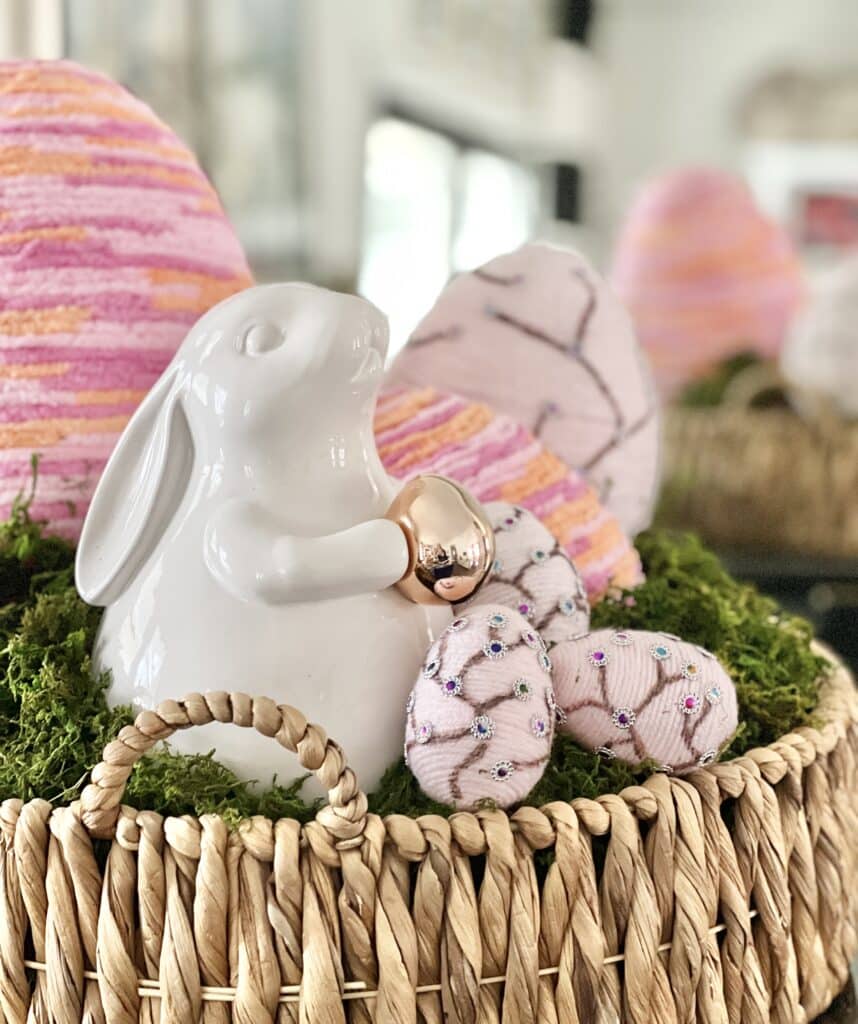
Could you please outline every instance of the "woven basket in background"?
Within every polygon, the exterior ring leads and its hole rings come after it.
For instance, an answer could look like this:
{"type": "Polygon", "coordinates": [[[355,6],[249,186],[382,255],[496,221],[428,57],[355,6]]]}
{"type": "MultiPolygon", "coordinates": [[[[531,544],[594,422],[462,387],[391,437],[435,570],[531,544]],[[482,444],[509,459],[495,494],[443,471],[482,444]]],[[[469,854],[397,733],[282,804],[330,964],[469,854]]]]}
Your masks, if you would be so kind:
{"type": "Polygon", "coordinates": [[[709,544],[722,548],[754,548],[846,559],[858,559],[858,424],[832,417],[807,419],[785,407],[754,408],[753,401],[760,391],[775,384],[768,369],[755,367],[736,379],[721,406],[709,408],[673,407],[665,415],[665,480],[659,517],[661,523],[696,530],[709,544]]]}
{"type": "Polygon", "coordinates": [[[390,1024],[500,1022],[507,1024],[691,1024],[802,1024],[824,1010],[846,983],[858,940],[858,699],[850,674],[839,665],[823,685],[817,728],[803,728],[743,757],[677,778],[660,775],[618,794],[537,808],[421,817],[373,816],[338,746],[291,708],[239,694],[198,694],[142,714],[109,745],[79,803],[58,809],[41,800],[0,804],[0,1007],[5,1024],[71,1024],[75,1022],[205,1024],[341,1024],[345,1021],[390,1024]],[[175,730],[216,721],[254,727],[295,753],[329,790],[329,803],[311,824],[254,818],[232,833],[217,816],[170,818],[120,805],[125,783],[138,757],[175,730]]]}

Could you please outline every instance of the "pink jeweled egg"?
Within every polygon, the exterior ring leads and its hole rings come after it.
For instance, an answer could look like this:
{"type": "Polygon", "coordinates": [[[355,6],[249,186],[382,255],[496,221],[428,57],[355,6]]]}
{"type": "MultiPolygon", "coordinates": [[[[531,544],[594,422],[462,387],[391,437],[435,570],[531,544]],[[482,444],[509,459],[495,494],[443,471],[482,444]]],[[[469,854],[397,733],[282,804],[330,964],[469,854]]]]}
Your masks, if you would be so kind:
{"type": "MultiPolygon", "coordinates": [[[[495,532],[495,557],[489,578],[474,599],[482,604],[491,603],[510,607],[526,618],[539,632],[549,649],[559,642],[575,637],[589,628],[590,610],[586,588],[582,577],[569,557],[546,526],[528,510],[505,502],[494,502],[484,507],[495,532]]],[[[461,614],[467,614],[467,602],[457,606],[461,614]]]]}
{"type": "Polygon", "coordinates": [[[525,617],[503,605],[479,604],[457,617],[430,649],[406,707],[405,753],[407,762],[424,792],[435,800],[465,809],[488,802],[504,808],[523,799],[542,777],[549,755],[555,727],[554,701],[551,680],[551,660],[537,631],[525,617]]]}
{"type": "Polygon", "coordinates": [[[660,632],[602,629],[556,646],[551,653],[560,727],[584,747],[633,764],[652,761],[664,770],[680,774],[714,761],[738,726],[738,709],[735,685],[717,659],[705,649],[660,632]]]}

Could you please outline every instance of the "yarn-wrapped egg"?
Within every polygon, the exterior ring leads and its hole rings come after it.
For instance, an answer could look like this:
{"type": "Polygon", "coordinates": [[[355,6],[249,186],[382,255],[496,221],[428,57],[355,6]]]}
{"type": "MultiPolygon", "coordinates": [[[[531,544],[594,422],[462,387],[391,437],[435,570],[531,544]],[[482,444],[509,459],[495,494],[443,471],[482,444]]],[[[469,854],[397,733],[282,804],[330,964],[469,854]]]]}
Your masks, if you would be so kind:
{"type": "Polygon", "coordinates": [[[607,285],[580,254],[539,244],[530,244],[452,279],[388,371],[391,385],[446,388],[454,382],[456,391],[520,422],[571,467],[580,471],[630,536],[649,525],[659,482],[660,454],[659,410],[649,369],[643,357],[628,314],[607,285]]]}
{"type": "Polygon", "coordinates": [[[829,409],[846,418],[858,419],[858,338],[855,327],[858,322],[858,257],[852,256],[818,279],[812,299],[794,322],[781,352],[781,372],[799,408],[809,415],[829,409]]]}
{"type": "Polygon", "coordinates": [[[550,752],[555,726],[554,698],[551,683],[551,662],[540,636],[525,617],[501,605],[479,604],[453,620],[431,648],[406,706],[405,758],[424,792],[435,800],[461,808],[472,808],[486,800],[504,808],[523,799],[542,777],[550,752]]]}
{"type": "MultiPolygon", "coordinates": [[[[539,633],[549,650],[557,643],[577,636],[589,629],[590,609],[584,582],[571,560],[545,525],[527,510],[504,502],[494,502],[484,507],[495,533],[495,557],[490,576],[477,595],[480,603],[492,603],[513,608],[526,618],[539,633]]],[[[468,601],[457,606],[457,612],[467,615],[468,601]]]]}
{"type": "Polygon", "coordinates": [[[664,770],[680,774],[713,762],[738,726],[738,705],[734,684],[715,656],[702,648],[665,633],[603,629],[559,645],[552,650],[553,678],[561,728],[587,749],[634,764],[652,760],[664,770]]]}
{"type": "Polygon", "coordinates": [[[436,473],[451,478],[467,488],[482,503],[505,501],[529,510],[546,525],[583,577],[591,603],[601,598],[611,588],[632,588],[643,580],[640,558],[615,517],[601,504],[592,486],[533,437],[523,425],[482,405],[458,396],[426,388],[418,390],[391,390],[380,396],[375,423],[377,448],[387,471],[402,480],[420,473],[436,473]]]}
{"type": "Polygon", "coordinates": [[[734,355],[750,351],[766,359],[776,356],[788,326],[802,299],[804,289],[799,258],[787,233],[758,208],[747,184],[729,174],[708,169],[684,169],[657,178],[645,187],[631,209],[619,237],[610,280],[632,314],[640,341],[650,358],[660,391],[669,398],[734,355]]]}
{"type": "Polygon", "coordinates": [[[76,539],[100,472],[130,415],[169,362],[191,324],[212,305],[251,282],[244,254],[214,191],[189,150],[148,107],[111,80],[69,62],[0,62],[0,516],[7,515],[12,500],[29,485],[32,453],[40,453],[38,488],[30,514],[48,522],[51,531],[76,539]]]}

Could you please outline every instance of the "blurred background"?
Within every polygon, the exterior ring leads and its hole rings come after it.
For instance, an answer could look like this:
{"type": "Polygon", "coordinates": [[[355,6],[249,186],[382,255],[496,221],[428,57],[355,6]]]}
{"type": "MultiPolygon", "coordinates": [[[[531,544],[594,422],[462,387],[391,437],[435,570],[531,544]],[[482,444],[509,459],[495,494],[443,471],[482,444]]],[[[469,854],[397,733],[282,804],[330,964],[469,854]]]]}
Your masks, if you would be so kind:
{"type": "MultiPolygon", "coordinates": [[[[192,147],[215,184],[260,280],[298,277],[367,295],[389,315],[395,353],[451,276],[535,237],[578,248],[608,274],[631,215],[631,241],[644,217],[647,245],[671,245],[679,221],[650,224],[651,211],[697,203],[693,187],[674,202],[670,174],[688,166],[739,176],[750,189],[749,239],[760,223],[781,233],[802,276],[802,304],[810,302],[858,245],[858,3],[843,0],[446,0],[0,0],[0,57],[67,57],[104,71],[147,101],[192,147]],[[634,213],[639,196],[655,182],[655,198],[634,213]]],[[[699,372],[695,401],[671,391],[663,519],[701,528],[734,569],[813,618],[824,636],[858,659],[858,548],[855,405],[848,400],[858,386],[858,350],[850,325],[858,322],[858,272],[853,270],[815,322],[791,381],[809,374],[827,344],[834,384],[802,403],[801,386],[773,401],[757,401],[766,388],[747,384],[729,423],[719,403],[734,361],[775,365],[779,387],[785,370],[776,351],[793,326],[779,306],[783,330],[748,360],[755,338],[741,337],[699,372]],[[814,471],[809,499],[773,455],[799,419],[814,471]],[[778,534],[779,507],[770,503],[772,476],[794,488],[807,536],[778,534]],[[671,451],[710,452],[709,465],[673,467],[671,451]],[[763,453],[745,456],[746,439],[768,444],[763,453]],[[687,501],[689,472],[702,511],[687,501]]],[[[719,257],[726,266],[700,287],[714,299],[723,274],[738,272],[749,285],[782,270],[742,245],[687,260],[700,270],[719,257]]],[[[645,346],[649,296],[687,285],[682,266],[664,288],[641,273],[634,253],[616,264],[645,346]]],[[[681,228],[696,238],[693,218],[681,228]]]]}

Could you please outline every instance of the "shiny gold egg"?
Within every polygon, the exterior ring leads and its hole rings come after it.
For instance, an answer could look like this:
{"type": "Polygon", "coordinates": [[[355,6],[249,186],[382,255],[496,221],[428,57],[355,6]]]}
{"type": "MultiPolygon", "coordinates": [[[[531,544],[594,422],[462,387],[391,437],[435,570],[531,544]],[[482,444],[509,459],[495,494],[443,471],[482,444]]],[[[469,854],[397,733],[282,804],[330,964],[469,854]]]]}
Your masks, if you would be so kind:
{"type": "Polygon", "coordinates": [[[436,604],[459,602],[473,595],[487,577],[494,559],[495,545],[492,527],[483,509],[469,493],[453,481],[438,475],[425,475],[414,478],[402,488],[387,513],[387,518],[397,523],[405,532],[409,553],[409,568],[397,585],[404,594],[417,603],[436,604]]]}

